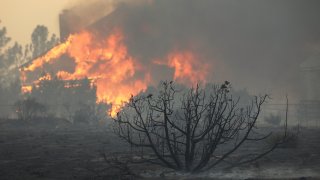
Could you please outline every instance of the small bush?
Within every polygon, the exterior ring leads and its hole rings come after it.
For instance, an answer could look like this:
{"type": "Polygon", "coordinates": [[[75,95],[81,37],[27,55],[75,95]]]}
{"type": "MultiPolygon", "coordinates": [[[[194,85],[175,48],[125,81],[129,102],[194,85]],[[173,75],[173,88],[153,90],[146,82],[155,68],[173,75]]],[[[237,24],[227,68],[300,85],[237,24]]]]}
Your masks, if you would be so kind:
{"type": "Polygon", "coordinates": [[[15,110],[17,115],[19,119],[24,120],[31,120],[37,117],[42,117],[46,115],[47,108],[46,107],[46,106],[36,101],[36,100],[32,98],[28,98],[26,99],[17,101],[14,105],[15,110]]]}
{"type": "Polygon", "coordinates": [[[279,132],[273,134],[269,137],[266,140],[267,145],[270,147],[271,147],[277,143],[280,143],[279,148],[297,148],[299,143],[299,138],[298,133],[294,132],[291,130],[292,131],[287,131],[286,136],[284,139],[284,134],[282,131],[281,133],[279,132]]]}
{"type": "Polygon", "coordinates": [[[97,116],[95,111],[95,107],[90,107],[92,106],[86,105],[85,104],[81,106],[81,108],[76,111],[73,117],[73,123],[76,124],[82,124],[91,125],[96,124],[98,123],[97,116]]]}

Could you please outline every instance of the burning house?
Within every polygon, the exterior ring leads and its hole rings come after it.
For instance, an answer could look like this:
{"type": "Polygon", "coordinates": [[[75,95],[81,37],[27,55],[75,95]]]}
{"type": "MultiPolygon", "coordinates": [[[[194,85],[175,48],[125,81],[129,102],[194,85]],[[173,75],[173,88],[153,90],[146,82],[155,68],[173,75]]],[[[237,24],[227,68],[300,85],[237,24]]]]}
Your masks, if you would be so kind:
{"type": "MultiPolygon", "coordinates": [[[[76,114],[80,111],[87,111],[94,110],[96,106],[96,88],[94,80],[86,78],[71,80],[63,80],[57,76],[51,75],[48,73],[43,73],[41,77],[31,83],[24,82],[22,88],[22,92],[29,97],[34,98],[38,102],[46,107],[48,115],[53,115],[56,117],[63,118],[73,122],[75,119],[76,114]]],[[[21,73],[24,74],[25,73],[22,69],[21,73]]]]}
{"type": "MultiPolygon", "coordinates": [[[[276,75],[282,73],[283,68],[287,68],[284,60],[291,51],[290,47],[285,51],[278,52],[271,47],[278,43],[279,38],[265,38],[266,43],[262,45],[258,39],[262,37],[273,37],[271,31],[264,31],[266,25],[276,32],[281,28],[247,15],[247,13],[239,13],[240,17],[262,24],[261,31],[251,24],[224,23],[235,18],[236,14],[231,15],[226,11],[219,11],[219,7],[225,7],[224,3],[216,4],[212,1],[207,1],[189,6],[183,1],[150,1],[153,5],[145,2],[140,5],[126,4],[111,8],[107,8],[102,5],[96,5],[92,8],[89,2],[83,8],[65,10],[59,15],[60,25],[60,35],[61,43],[54,47],[42,56],[34,60],[30,64],[26,65],[21,73],[24,83],[34,84],[44,77],[31,77],[32,74],[40,74],[44,70],[66,82],[81,80],[85,78],[93,80],[96,87],[96,102],[105,102],[112,105],[110,112],[113,116],[132,95],[136,95],[145,90],[150,86],[156,86],[160,80],[174,80],[187,86],[211,81],[220,82],[227,80],[237,82],[236,86],[248,87],[252,86],[257,87],[257,91],[268,91],[264,86],[271,87],[288,86],[297,82],[291,82],[289,76],[296,72],[294,68],[287,69],[288,77],[276,75]],[[270,55],[280,53],[278,58],[270,55]],[[195,12],[200,14],[196,16],[189,12],[195,12]],[[257,74],[264,74],[258,77],[257,74]],[[216,11],[211,10],[216,7],[216,11]],[[256,35],[251,37],[251,33],[256,35]],[[219,29],[220,25],[224,27],[219,29]]],[[[303,98],[303,102],[313,102],[318,99],[314,76],[315,71],[303,66],[306,85],[307,97],[303,98]]],[[[24,91],[30,91],[32,86],[24,86],[24,91]]],[[[269,12],[261,12],[261,16],[269,15],[269,12]]],[[[285,23],[278,23],[282,27],[287,28],[285,23]]],[[[247,7],[243,5],[243,12],[247,12],[247,7]]],[[[295,59],[294,65],[300,60],[295,59]]],[[[284,19],[278,22],[288,22],[284,19]]],[[[286,37],[287,32],[280,37],[286,37]]]]}
{"type": "Polygon", "coordinates": [[[74,121],[76,116],[79,111],[89,111],[95,108],[96,100],[96,88],[91,80],[87,79],[75,80],[61,80],[56,77],[52,79],[44,79],[33,85],[32,90],[30,94],[31,97],[36,97],[37,101],[43,104],[47,107],[49,114],[54,114],[55,116],[68,119],[70,121],[74,121]]]}
{"type": "MultiPolygon", "coordinates": [[[[114,115],[117,110],[125,100],[129,98],[131,94],[136,94],[147,87],[148,75],[141,80],[133,80],[138,68],[132,56],[128,55],[126,46],[122,43],[123,35],[120,29],[110,29],[109,32],[104,32],[101,36],[108,36],[103,40],[98,40],[94,34],[97,24],[101,24],[100,20],[92,24],[87,24],[90,22],[85,22],[77,15],[65,9],[60,16],[60,34],[62,42],[41,56],[26,64],[21,67],[22,92],[29,93],[36,98],[42,103],[50,107],[52,113],[65,117],[75,112],[81,108],[80,106],[87,105],[91,106],[97,102],[113,103],[113,109],[109,112],[114,115]],[[54,73],[44,73],[49,71],[54,73]],[[37,74],[41,74],[40,78],[37,74]]],[[[109,17],[103,17],[108,19],[103,21],[108,22],[109,17]]]]}
{"type": "MultiPolygon", "coordinates": [[[[131,96],[146,90],[148,86],[156,84],[158,76],[156,74],[157,71],[168,71],[166,79],[174,79],[189,86],[198,82],[205,82],[209,71],[209,65],[201,61],[201,57],[190,49],[180,50],[170,50],[163,58],[149,57],[149,62],[145,64],[143,58],[134,52],[134,50],[128,48],[129,41],[126,38],[126,32],[123,31],[124,19],[131,15],[125,13],[124,7],[119,7],[111,13],[105,16],[97,16],[93,19],[81,21],[81,18],[69,11],[64,11],[60,16],[60,23],[61,43],[54,47],[42,56],[33,60],[31,64],[26,65],[21,72],[23,82],[30,82],[30,74],[36,72],[40,73],[44,69],[65,82],[80,80],[86,78],[94,80],[96,96],[96,102],[105,102],[113,105],[110,111],[111,115],[115,115],[121,107],[131,96]],[[73,24],[79,22],[79,24],[73,24]]],[[[31,80],[31,85],[40,81],[45,77],[38,77],[35,79],[31,80]]],[[[146,35],[150,35],[151,31],[142,26],[141,32],[148,31],[146,35]]],[[[32,86],[24,86],[23,91],[31,91],[32,86]]]]}

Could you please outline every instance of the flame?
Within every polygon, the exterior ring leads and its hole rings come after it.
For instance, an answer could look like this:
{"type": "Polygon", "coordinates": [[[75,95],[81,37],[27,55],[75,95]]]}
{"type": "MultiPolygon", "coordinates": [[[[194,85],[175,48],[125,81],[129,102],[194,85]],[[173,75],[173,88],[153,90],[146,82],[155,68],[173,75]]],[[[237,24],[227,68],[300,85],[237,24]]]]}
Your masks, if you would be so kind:
{"type": "Polygon", "coordinates": [[[152,61],[156,64],[165,65],[169,67],[174,69],[174,75],[173,79],[178,82],[186,85],[190,86],[194,85],[198,83],[206,83],[207,79],[207,76],[210,68],[209,64],[203,62],[195,52],[186,50],[184,51],[174,51],[170,53],[168,55],[166,60],[158,60],[152,61]]]}
{"type": "Polygon", "coordinates": [[[182,83],[194,85],[200,82],[204,83],[206,82],[206,78],[208,73],[209,65],[201,62],[193,52],[189,51],[185,51],[181,52],[176,52],[169,54],[168,59],[168,66],[175,69],[174,76],[174,80],[175,80],[182,83]]]}
{"type": "Polygon", "coordinates": [[[39,82],[47,80],[52,80],[51,75],[47,73],[45,75],[39,78],[37,82],[39,82]]]}
{"type": "Polygon", "coordinates": [[[32,91],[32,86],[28,85],[24,85],[26,86],[22,86],[21,89],[22,93],[26,94],[27,93],[31,93],[32,91]]]}
{"type": "Polygon", "coordinates": [[[66,52],[72,41],[73,37],[74,36],[70,35],[65,42],[60,44],[56,46],[45,54],[45,55],[34,60],[31,65],[30,65],[22,70],[26,71],[33,71],[37,69],[38,68],[42,67],[44,64],[56,59],[66,52]]]}
{"type": "MultiPolygon", "coordinates": [[[[21,69],[21,78],[22,82],[26,82],[27,78],[26,73],[35,71],[37,69],[42,68],[44,64],[48,63],[53,64],[62,55],[67,54],[74,63],[74,67],[73,71],[62,70],[55,72],[55,75],[62,80],[74,80],[86,78],[93,80],[96,87],[97,99],[97,103],[102,102],[110,103],[112,106],[109,112],[113,118],[130,98],[145,90],[152,80],[152,76],[144,66],[132,56],[128,52],[127,46],[124,44],[125,37],[120,29],[115,29],[106,37],[102,38],[97,36],[91,32],[85,31],[75,34],[69,36],[65,42],[58,45],[49,51],[43,56],[36,59],[28,66],[21,69]]],[[[174,51],[168,54],[167,58],[163,61],[153,61],[157,64],[162,64],[174,69],[174,75],[173,79],[180,83],[191,86],[197,83],[205,83],[209,68],[209,65],[203,62],[195,52],[186,50],[184,51],[174,51]]],[[[52,79],[48,73],[32,82],[35,87],[42,81],[52,79]]],[[[22,92],[28,92],[32,91],[32,86],[22,86],[22,92]]],[[[71,88],[71,85],[65,85],[65,88],[71,88]]]]}
{"type": "MultiPolygon", "coordinates": [[[[51,62],[62,55],[66,53],[72,58],[75,64],[74,72],[60,71],[55,74],[62,80],[70,80],[86,78],[94,79],[97,87],[97,101],[111,103],[112,107],[109,113],[113,117],[120,110],[124,103],[128,101],[131,95],[135,95],[146,89],[148,84],[151,80],[150,76],[133,57],[128,54],[127,48],[123,42],[124,38],[121,30],[115,29],[107,38],[100,40],[91,33],[86,31],[76,34],[70,35],[67,41],[53,48],[43,56],[33,61],[34,62],[23,70],[28,71],[33,71],[40,67],[45,63],[51,62]],[[134,78],[138,70],[145,73],[145,78],[140,79],[134,78]]],[[[35,83],[42,80],[50,80],[51,77],[45,76],[33,82],[35,83]]]]}

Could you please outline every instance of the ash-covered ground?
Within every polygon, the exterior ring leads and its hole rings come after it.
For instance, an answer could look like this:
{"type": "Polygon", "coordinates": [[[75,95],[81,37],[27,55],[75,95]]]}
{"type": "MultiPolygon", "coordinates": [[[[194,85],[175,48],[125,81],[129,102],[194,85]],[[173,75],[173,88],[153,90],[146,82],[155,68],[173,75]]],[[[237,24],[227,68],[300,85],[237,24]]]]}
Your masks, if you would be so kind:
{"type": "MultiPolygon", "coordinates": [[[[194,175],[177,172],[154,165],[144,164],[125,164],[125,158],[132,156],[132,149],[124,142],[113,134],[111,125],[107,125],[107,127],[83,125],[73,125],[66,122],[57,120],[51,121],[47,120],[26,122],[14,120],[1,120],[0,129],[0,179],[5,180],[19,179],[23,180],[28,179],[117,179],[227,179],[320,179],[320,129],[310,128],[300,128],[300,132],[297,139],[293,142],[274,151],[266,157],[254,163],[231,169],[223,169],[218,167],[208,172],[194,175]],[[110,159],[115,157],[119,158],[119,162],[110,163],[110,159]]],[[[256,144],[249,144],[244,150],[254,149],[256,144]]]]}

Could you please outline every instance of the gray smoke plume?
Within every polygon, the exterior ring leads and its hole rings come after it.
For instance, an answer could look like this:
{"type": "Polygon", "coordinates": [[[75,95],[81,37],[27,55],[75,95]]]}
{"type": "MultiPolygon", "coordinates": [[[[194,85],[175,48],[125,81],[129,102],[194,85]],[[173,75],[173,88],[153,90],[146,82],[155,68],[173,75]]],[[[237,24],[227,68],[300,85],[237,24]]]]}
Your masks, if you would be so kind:
{"type": "MultiPolygon", "coordinates": [[[[88,28],[96,30],[100,33],[105,33],[113,27],[122,27],[130,53],[150,68],[158,79],[166,78],[167,71],[153,65],[153,59],[165,58],[170,51],[190,49],[200,54],[202,59],[213,66],[208,79],[212,81],[230,80],[235,87],[252,89],[255,93],[259,92],[276,93],[283,95],[287,92],[293,94],[297,94],[301,88],[299,83],[300,73],[299,65],[310,55],[309,44],[320,44],[320,25],[319,21],[320,13],[320,1],[314,0],[305,1],[301,0],[288,0],[280,1],[276,0],[262,1],[244,0],[240,1],[228,0],[145,0],[135,4],[130,1],[95,1],[97,4],[87,3],[81,5],[79,16],[86,18],[93,11],[100,11],[105,2],[113,2],[113,11],[107,16],[101,15],[96,22],[91,24],[88,28]]],[[[77,7],[72,10],[77,12],[77,7]]]]}

